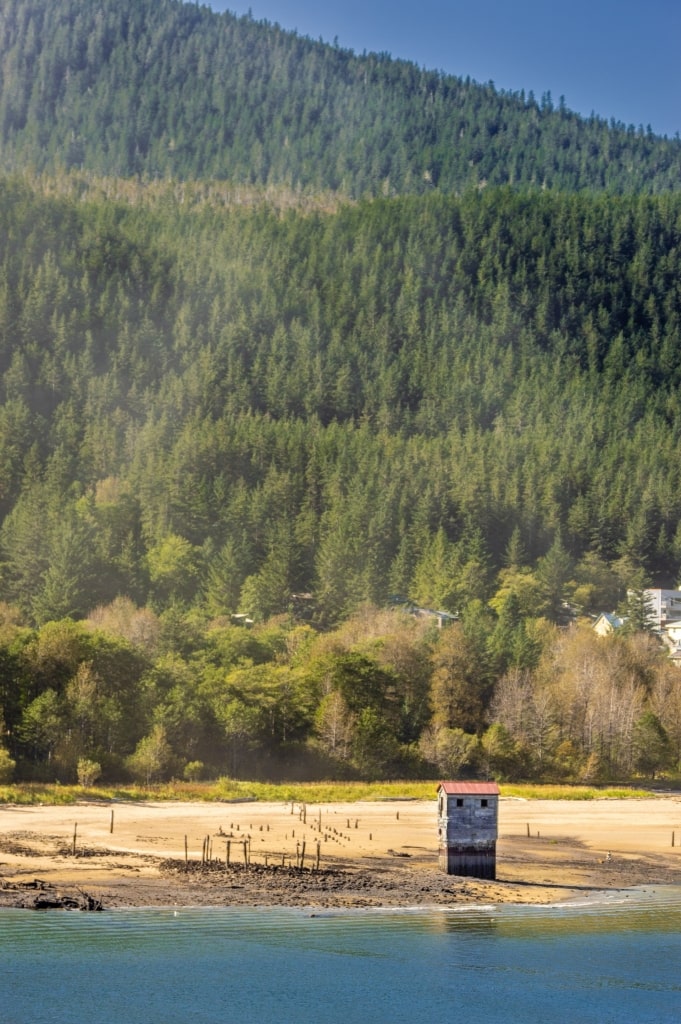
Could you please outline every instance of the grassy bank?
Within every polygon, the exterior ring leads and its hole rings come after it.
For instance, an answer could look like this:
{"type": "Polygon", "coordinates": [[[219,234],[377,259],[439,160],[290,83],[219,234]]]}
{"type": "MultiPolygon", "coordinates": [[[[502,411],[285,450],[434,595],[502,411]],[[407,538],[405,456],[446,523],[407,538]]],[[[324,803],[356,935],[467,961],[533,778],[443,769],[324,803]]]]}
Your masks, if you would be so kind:
{"type": "MultiPolygon", "coordinates": [[[[214,782],[197,783],[173,782],[151,786],[90,787],[38,784],[0,786],[0,804],[45,805],[66,805],[86,801],[178,801],[204,802],[253,800],[264,802],[290,802],[313,804],[345,803],[361,801],[413,799],[426,800],[435,799],[437,781],[380,782],[267,783],[221,779],[214,782]]],[[[656,795],[655,790],[623,787],[590,787],[582,786],[501,784],[501,796],[522,799],[567,800],[622,799],[640,798],[656,795]]]]}

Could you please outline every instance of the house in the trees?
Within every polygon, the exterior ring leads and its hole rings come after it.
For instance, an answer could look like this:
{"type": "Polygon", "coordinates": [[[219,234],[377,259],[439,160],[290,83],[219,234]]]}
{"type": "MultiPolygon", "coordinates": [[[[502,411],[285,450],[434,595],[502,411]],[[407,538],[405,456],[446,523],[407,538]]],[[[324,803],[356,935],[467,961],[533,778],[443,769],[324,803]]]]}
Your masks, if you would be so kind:
{"type": "Polygon", "coordinates": [[[671,621],[664,625],[661,632],[662,638],[668,650],[669,657],[672,662],[678,666],[681,666],[681,621],[671,621]]]}
{"type": "Polygon", "coordinates": [[[625,624],[625,619],[613,613],[603,612],[596,619],[593,624],[593,630],[600,636],[605,636],[610,634],[621,628],[625,624]]]}
{"type": "Polygon", "coordinates": [[[445,873],[487,879],[496,879],[496,843],[498,831],[499,786],[494,782],[462,782],[450,781],[440,783],[438,787],[438,830],[439,866],[445,873]]]}
{"type": "Polygon", "coordinates": [[[441,610],[437,610],[421,607],[409,598],[402,595],[392,595],[389,600],[391,607],[399,608],[403,610],[407,613],[417,618],[429,618],[433,619],[439,629],[453,622],[457,621],[457,616],[449,612],[441,610]]]}
{"type": "MultiPolygon", "coordinates": [[[[640,606],[643,611],[648,628],[663,637],[668,629],[675,624],[681,623],[681,590],[647,588],[640,592],[628,591],[628,598],[631,603],[638,597],[640,606]]],[[[626,618],[619,616],[614,613],[602,612],[595,620],[593,624],[594,631],[601,636],[605,636],[621,628],[627,622],[626,618]]]]}
{"type": "Polygon", "coordinates": [[[645,589],[643,592],[653,629],[659,633],[671,623],[681,621],[681,591],[677,590],[655,589],[645,589]]]}

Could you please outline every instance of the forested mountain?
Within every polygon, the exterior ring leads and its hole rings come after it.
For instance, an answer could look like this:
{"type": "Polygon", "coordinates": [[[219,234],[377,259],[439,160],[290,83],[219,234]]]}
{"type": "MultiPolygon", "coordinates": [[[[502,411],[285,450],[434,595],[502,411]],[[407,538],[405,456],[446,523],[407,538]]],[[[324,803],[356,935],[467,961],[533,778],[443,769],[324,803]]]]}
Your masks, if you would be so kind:
{"type": "Polygon", "coordinates": [[[647,129],[578,116],[549,98],[500,93],[491,84],[481,85],[391,59],[386,54],[355,56],[352,52],[306,39],[272,26],[176,0],[4,0],[0,8],[0,166],[6,170],[86,169],[103,175],[187,178],[218,178],[242,182],[340,190],[351,196],[420,192],[435,188],[448,192],[482,184],[656,192],[676,188],[681,173],[681,141],[658,139],[647,129]]]}
{"type": "Polygon", "coordinates": [[[532,565],[558,541],[575,560],[590,554],[675,578],[681,565],[680,378],[681,196],[614,198],[543,193],[529,198],[510,191],[372,201],[319,213],[225,204],[167,185],[142,202],[107,199],[77,180],[60,197],[9,179],[0,185],[0,366],[2,371],[0,507],[6,593],[38,621],[78,613],[124,593],[142,602],[212,601],[217,611],[268,614],[286,609],[290,592],[315,591],[318,621],[333,622],[362,599],[380,601],[400,591],[455,612],[471,597],[483,597],[514,536],[532,565]]]}
{"type": "Polygon", "coordinates": [[[0,776],[84,778],[98,766],[108,778],[210,773],[393,775],[458,772],[580,779],[680,769],[681,689],[677,670],[649,632],[640,600],[621,636],[601,641],[582,622],[641,593],[647,582],[673,586],[681,575],[681,144],[420,69],[384,56],[359,57],[267,26],[168,0],[2,0],[0,12],[0,408],[0,776]],[[456,621],[443,631],[404,609],[446,609],[456,621]]]}
{"type": "Polygon", "coordinates": [[[649,765],[643,754],[661,728],[654,769],[679,760],[681,727],[662,651],[575,647],[577,676],[589,664],[588,727],[564,718],[572,681],[554,690],[566,667],[554,623],[564,622],[566,602],[581,614],[613,606],[649,575],[670,583],[681,569],[680,373],[681,196],[615,197],[497,190],[297,208],[291,195],[205,185],[139,184],[74,176],[41,180],[22,177],[0,182],[0,576],[5,605],[0,611],[0,705],[21,772],[74,777],[77,761],[94,757],[110,776],[143,771],[145,750],[157,772],[200,761],[218,770],[391,774],[438,769],[585,777],[649,765]],[[410,634],[406,621],[388,619],[371,641],[327,634],[365,601],[389,606],[395,593],[460,615],[461,623],[442,632],[410,634]],[[260,622],[285,613],[291,620],[255,637],[226,624],[237,611],[260,622]],[[556,717],[536,759],[534,732],[545,729],[548,682],[556,717]],[[627,714],[612,722],[621,684],[627,714]],[[328,632],[315,640],[302,621],[328,632]],[[640,720],[640,759],[631,743],[640,720]],[[88,628],[57,621],[89,617],[88,628]]]}

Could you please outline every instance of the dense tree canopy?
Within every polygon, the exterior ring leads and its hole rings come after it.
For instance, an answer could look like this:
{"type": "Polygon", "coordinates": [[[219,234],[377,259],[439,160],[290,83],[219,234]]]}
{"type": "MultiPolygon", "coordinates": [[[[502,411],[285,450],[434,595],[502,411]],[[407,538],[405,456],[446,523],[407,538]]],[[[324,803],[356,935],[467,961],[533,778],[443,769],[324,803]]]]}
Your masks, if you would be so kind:
{"type": "Polygon", "coordinates": [[[681,143],[539,103],[374,55],[360,57],[265,25],[172,0],[6,0],[0,13],[0,452],[0,777],[156,779],[179,773],[395,775],[460,772],[579,779],[678,770],[681,745],[678,673],[650,633],[643,592],[648,584],[674,585],[681,575],[681,201],[678,191],[681,143]],[[619,607],[628,622],[620,637],[600,641],[585,626],[590,614],[619,607]],[[419,607],[448,613],[443,630],[413,614],[419,607]]]}
{"type": "Polygon", "coordinates": [[[264,24],[177,0],[3,0],[0,16],[0,166],[9,171],[29,165],[37,170],[84,169],[105,175],[216,179],[340,190],[353,196],[460,189],[474,185],[657,192],[677,188],[681,166],[681,141],[657,139],[648,128],[576,116],[561,101],[555,107],[550,95],[511,94],[375,53],[361,56],[264,24]]]}
{"type": "Polygon", "coordinates": [[[547,780],[595,781],[678,771],[681,764],[681,692],[677,672],[656,641],[642,635],[598,638],[587,623],[564,630],[544,625],[532,668],[513,667],[496,675],[489,657],[494,623],[476,616],[441,631],[403,612],[364,607],[337,629],[323,634],[282,619],[251,630],[219,620],[194,625],[192,643],[183,654],[165,652],[161,643],[145,648],[99,628],[93,619],[77,624],[65,619],[32,631],[8,620],[5,606],[0,634],[0,697],[4,708],[3,782],[15,771],[19,778],[71,782],[101,777],[105,782],[133,778],[146,784],[175,775],[193,779],[204,775],[373,778],[459,774],[547,780]]]}
{"type": "Polygon", "coordinates": [[[677,197],[627,198],[504,192],[363,202],[324,212],[281,210],[263,201],[244,206],[165,186],[142,201],[105,198],[106,184],[75,178],[52,184],[0,181],[0,439],[0,539],[4,591],[34,623],[85,614],[120,595],[163,611],[176,604],[264,618],[289,609],[293,594],[314,594],[303,604],[321,625],[336,621],[364,599],[383,602],[396,592],[459,614],[470,600],[490,600],[496,615],[509,603],[558,622],[569,589],[582,612],[612,607],[637,575],[672,583],[681,568],[679,432],[680,203],[677,197]]]}

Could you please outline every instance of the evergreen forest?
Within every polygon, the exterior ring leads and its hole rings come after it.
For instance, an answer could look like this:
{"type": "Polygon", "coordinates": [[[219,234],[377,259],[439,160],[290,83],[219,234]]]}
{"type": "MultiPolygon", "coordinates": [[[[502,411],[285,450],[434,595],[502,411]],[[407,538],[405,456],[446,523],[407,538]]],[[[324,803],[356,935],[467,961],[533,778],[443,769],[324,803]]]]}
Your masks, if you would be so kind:
{"type": "Polygon", "coordinates": [[[650,128],[579,116],[549,94],[510,93],[390,58],[386,53],[359,54],[281,30],[278,26],[176,0],[3,0],[0,10],[0,168],[12,171],[30,167],[36,171],[87,169],[101,175],[194,179],[216,178],[244,184],[284,184],[291,188],[335,189],[353,197],[461,190],[468,187],[505,185],[657,193],[676,189],[681,169],[681,140],[656,138],[650,128]]]}
{"type": "Polygon", "coordinates": [[[260,23],[173,0],[4,0],[0,9],[0,765],[0,780],[142,780],[176,777],[371,778],[470,776],[586,781],[648,777],[681,771],[681,674],[652,630],[641,595],[646,586],[674,587],[681,577],[681,142],[494,89],[373,54],[361,56],[260,23]],[[625,628],[603,639],[590,626],[597,613],[619,609],[625,628]]]}

